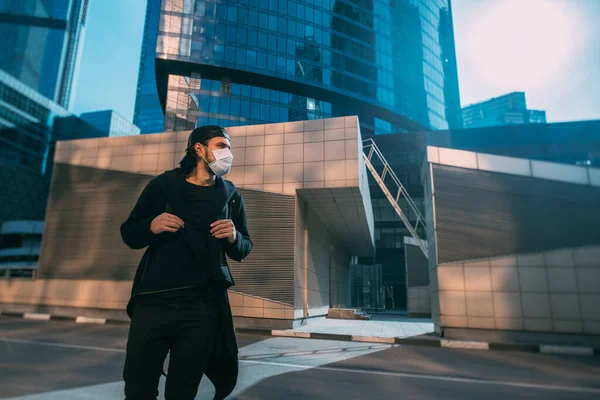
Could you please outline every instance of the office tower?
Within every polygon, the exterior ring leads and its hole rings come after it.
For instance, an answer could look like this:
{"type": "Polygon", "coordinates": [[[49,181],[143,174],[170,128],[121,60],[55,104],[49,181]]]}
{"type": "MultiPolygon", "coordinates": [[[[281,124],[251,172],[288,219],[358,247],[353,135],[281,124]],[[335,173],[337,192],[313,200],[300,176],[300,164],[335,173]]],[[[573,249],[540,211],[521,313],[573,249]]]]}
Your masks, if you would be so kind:
{"type": "Polygon", "coordinates": [[[139,72],[138,78],[136,100],[134,112],[134,124],[140,128],[142,134],[147,133],[155,133],[164,131],[164,113],[159,102],[156,84],[155,63],[155,58],[161,7],[161,0],[148,0],[147,5],[139,72]]]}
{"type": "Polygon", "coordinates": [[[462,109],[464,128],[489,127],[516,124],[541,123],[546,123],[546,116],[545,111],[527,109],[525,94],[524,92],[514,92],[497,97],[481,102],[472,104],[467,106],[462,109]]]}
{"type": "Polygon", "coordinates": [[[128,136],[140,134],[140,128],[130,122],[114,110],[101,110],[103,111],[98,111],[83,113],[78,117],[110,137],[128,136]]]}
{"type": "Polygon", "coordinates": [[[134,123],[141,128],[142,133],[187,130],[203,124],[230,126],[324,118],[347,115],[359,115],[363,136],[424,129],[446,129],[457,122],[458,88],[450,0],[395,0],[385,3],[369,0],[354,4],[336,0],[298,1],[280,0],[238,1],[171,0],[167,1],[149,0],[147,10],[134,123]],[[163,110],[166,116],[161,128],[163,110]]]}
{"type": "Polygon", "coordinates": [[[85,33],[89,0],[7,0],[0,3],[0,68],[23,83],[66,109],[72,109],[85,33]]]}

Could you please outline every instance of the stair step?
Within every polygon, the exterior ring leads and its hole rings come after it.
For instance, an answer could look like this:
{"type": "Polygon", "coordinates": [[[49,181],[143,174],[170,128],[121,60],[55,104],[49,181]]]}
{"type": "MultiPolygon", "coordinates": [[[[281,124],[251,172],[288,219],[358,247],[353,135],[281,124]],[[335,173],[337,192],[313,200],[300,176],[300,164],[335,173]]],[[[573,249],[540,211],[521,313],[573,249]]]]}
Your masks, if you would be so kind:
{"type": "Polygon", "coordinates": [[[356,309],[330,309],[327,314],[327,318],[334,319],[359,320],[361,320],[365,314],[356,309]]]}

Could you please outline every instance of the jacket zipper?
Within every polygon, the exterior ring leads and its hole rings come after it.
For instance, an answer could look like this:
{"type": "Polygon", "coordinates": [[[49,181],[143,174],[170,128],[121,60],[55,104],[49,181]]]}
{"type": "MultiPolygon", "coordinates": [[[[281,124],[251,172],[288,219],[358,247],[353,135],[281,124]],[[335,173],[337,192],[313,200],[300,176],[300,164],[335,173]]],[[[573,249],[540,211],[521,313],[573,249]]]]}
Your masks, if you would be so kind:
{"type": "MultiPolygon", "coordinates": [[[[228,271],[229,277],[231,280],[231,284],[235,286],[235,282],[231,273],[231,271],[228,264],[226,260],[226,256],[221,244],[220,242],[219,244],[220,256],[220,267],[225,266],[226,266],[228,271]]],[[[227,208],[226,216],[225,214],[226,219],[231,219],[230,216],[230,211],[229,203],[231,199],[229,199],[226,203],[221,212],[222,214],[227,208]]]]}

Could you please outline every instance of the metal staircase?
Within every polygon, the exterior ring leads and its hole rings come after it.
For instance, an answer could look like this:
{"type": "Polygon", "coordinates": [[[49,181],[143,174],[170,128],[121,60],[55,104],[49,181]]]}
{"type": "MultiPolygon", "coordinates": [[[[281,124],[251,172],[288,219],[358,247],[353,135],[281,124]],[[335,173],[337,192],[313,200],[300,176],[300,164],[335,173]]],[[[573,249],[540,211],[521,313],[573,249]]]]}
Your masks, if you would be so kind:
{"type": "Polygon", "coordinates": [[[428,252],[426,242],[420,238],[417,232],[420,226],[425,230],[425,220],[412,199],[382,154],[373,140],[371,138],[363,140],[363,158],[367,167],[394,209],[412,236],[417,242],[424,255],[428,258],[428,252]],[[411,223],[408,217],[399,204],[400,199],[405,200],[411,213],[417,218],[415,224],[411,223]],[[374,159],[384,167],[380,174],[373,164],[374,159]],[[388,187],[385,182],[386,177],[389,177],[391,181],[388,187]]]}

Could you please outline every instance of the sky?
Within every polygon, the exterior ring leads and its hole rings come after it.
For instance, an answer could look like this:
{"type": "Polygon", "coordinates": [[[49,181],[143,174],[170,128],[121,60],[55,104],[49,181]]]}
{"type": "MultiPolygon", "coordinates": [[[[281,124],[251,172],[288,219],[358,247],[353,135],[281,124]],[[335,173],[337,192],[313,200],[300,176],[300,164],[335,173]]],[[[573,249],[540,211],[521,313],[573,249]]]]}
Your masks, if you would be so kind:
{"type": "MultiPolygon", "coordinates": [[[[525,91],[529,109],[546,109],[548,122],[600,119],[600,22],[600,0],[453,0],[454,22],[461,104],[470,104],[514,91],[525,91]]],[[[147,0],[91,0],[89,16],[74,109],[75,113],[105,109],[114,109],[132,122],[146,5],[147,0]]]]}
{"type": "Polygon", "coordinates": [[[453,0],[454,23],[461,102],[462,106],[514,91],[525,91],[528,108],[546,110],[548,122],[593,119],[600,119],[600,0],[453,0]]]}
{"type": "Polygon", "coordinates": [[[141,47],[147,0],[91,0],[88,12],[88,19],[79,75],[74,107],[73,111],[77,114],[84,112],[109,109],[113,109],[130,121],[133,121],[133,113],[135,102],[141,47]]]}

